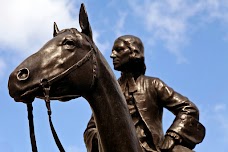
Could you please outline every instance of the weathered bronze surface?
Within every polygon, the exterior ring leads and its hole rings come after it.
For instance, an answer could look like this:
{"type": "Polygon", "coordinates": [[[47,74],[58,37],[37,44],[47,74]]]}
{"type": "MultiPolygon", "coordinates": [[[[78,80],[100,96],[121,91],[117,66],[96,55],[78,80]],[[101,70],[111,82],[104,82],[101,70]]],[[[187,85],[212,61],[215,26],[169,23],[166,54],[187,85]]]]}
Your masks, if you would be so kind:
{"type": "MultiPolygon", "coordinates": [[[[94,43],[93,38],[92,31],[84,5],[82,5],[80,10],[79,19],[81,32],[74,28],[66,29],[60,31],[55,23],[54,28],[53,38],[49,41],[36,53],[32,55],[22,62],[10,75],[8,85],[10,95],[15,101],[26,103],[30,113],[32,110],[31,104],[37,96],[37,98],[45,99],[49,114],[51,116],[50,103],[50,99],[56,99],[62,101],[67,101],[82,96],[88,101],[93,111],[93,115],[84,134],[86,144],[88,151],[119,152],[131,152],[152,151],[157,152],[162,151],[185,152],[191,152],[195,145],[201,142],[205,135],[205,129],[199,121],[199,112],[196,106],[187,98],[176,92],[168,86],[160,79],[144,75],[146,68],[144,61],[144,50],[143,45],[140,39],[134,36],[128,35],[120,37],[114,42],[111,56],[115,70],[121,71],[122,75],[118,83],[110,67],[94,43]],[[176,117],[164,136],[162,128],[162,120],[163,108],[170,110],[176,117]]],[[[32,122],[32,126],[31,139],[34,138],[34,130],[32,122]]],[[[32,150],[37,151],[36,147],[32,150]]]]}
{"type": "MultiPolygon", "coordinates": [[[[131,35],[125,35],[116,39],[113,46],[111,56],[115,70],[121,71],[121,76],[118,80],[126,100],[127,105],[134,124],[136,133],[143,151],[148,152],[166,152],[170,151],[175,152],[191,152],[195,145],[201,142],[205,135],[205,128],[199,121],[199,112],[195,104],[185,97],[175,91],[158,78],[145,76],[146,67],[144,61],[144,49],[143,44],[139,38],[131,35]],[[172,124],[167,131],[165,135],[163,133],[162,122],[163,108],[166,108],[173,113],[176,117],[172,124]]],[[[97,134],[96,124],[92,116],[85,131],[84,136],[87,149],[91,152],[99,151],[99,134],[97,134]]],[[[124,127],[121,132],[127,131],[124,127]]]]}
{"type": "MultiPolygon", "coordinates": [[[[93,112],[99,134],[100,145],[103,152],[140,152],[142,151],[137,138],[131,118],[127,109],[127,105],[126,103],[120,87],[111,69],[103,56],[97,48],[92,39],[92,32],[84,6],[82,4],[80,11],[79,19],[82,32],[80,32],[74,28],[66,29],[59,31],[57,25],[54,23],[54,37],[43,46],[40,50],[23,61],[10,75],[8,85],[10,96],[17,102],[31,103],[36,97],[45,99],[48,104],[49,99],[57,99],[62,101],[66,101],[81,96],[88,100],[93,112]]],[[[51,105],[47,104],[49,111],[51,105]]]]}

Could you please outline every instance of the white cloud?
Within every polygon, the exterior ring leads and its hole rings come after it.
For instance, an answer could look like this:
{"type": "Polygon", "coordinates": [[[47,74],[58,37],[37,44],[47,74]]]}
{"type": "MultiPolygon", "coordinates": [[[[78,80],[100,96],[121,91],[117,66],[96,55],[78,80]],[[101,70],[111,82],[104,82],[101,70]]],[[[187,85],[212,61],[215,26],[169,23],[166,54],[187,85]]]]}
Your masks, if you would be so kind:
{"type": "Polygon", "coordinates": [[[1,70],[5,68],[6,66],[6,65],[3,59],[1,57],[0,59],[0,68],[1,70]]]}
{"type": "Polygon", "coordinates": [[[228,144],[228,125],[227,112],[227,108],[225,104],[219,104],[215,105],[214,111],[215,113],[214,117],[214,121],[217,125],[219,130],[220,129],[223,132],[224,136],[225,137],[222,137],[224,142],[227,144],[228,144]]]}
{"type": "Polygon", "coordinates": [[[228,113],[227,110],[227,105],[223,103],[219,102],[216,104],[212,104],[202,105],[198,107],[202,110],[200,110],[200,119],[203,124],[206,128],[206,136],[208,136],[212,138],[214,132],[216,131],[218,135],[222,134],[221,138],[217,139],[219,140],[227,144],[228,144],[228,121],[227,117],[228,113]]]}
{"type": "Polygon", "coordinates": [[[118,16],[118,22],[116,24],[114,31],[116,32],[116,36],[118,37],[122,35],[123,35],[122,32],[125,22],[127,15],[127,13],[122,11],[119,11],[118,14],[119,18],[118,16]]]}
{"type": "Polygon", "coordinates": [[[187,61],[185,57],[182,55],[181,48],[186,45],[189,41],[189,34],[193,30],[197,29],[197,24],[199,25],[214,21],[220,21],[221,23],[228,22],[228,0],[201,0],[197,1],[189,0],[191,1],[175,0],[151,1],[150,0],[140,1],[137,0],[133,1],[129,0],[129,4],[133,11],[134,15],[138,16],[142,20],[146,27],[147,31],[151,32],[151,36],[153,39],[160,40],[164,41],[166,46],[170,52],[176,55],[179,63],[187,61]],[[195,22],[191,22],[194,18],[195,22]]]}
{"type": "Polygon", "coordinates": [[[1,25],[0,32],[1,37],[0,38],[0,43],[6,47],[10,47],[21,51],[21,50],[25,51],[22,53],[27,53],[31,51],[36,51],[35,48],[41,47],[42,42],[43,43],[52,37],[53,23],[55,21],[59,23],[59,27],[70,26],[70,25],[74,26],[78,25],[77,17],[71,15],[76,11],[77,13],[79,10],[73,3],[73,2],[65,0],[65,1],[58,0],[54,1],[50,0],[32,0],[34,1],[27,0],[23,0],[19,1],[15,0],[2,1],[0,7],[0,21],[1,25]]]}
{"type": "MultiPolygon", "coordinates": [[[[23,55],[26,56],[36,51],[41,48],[43,44],[52,38],[53,28],[53,22],[57,22],[59,29],[75,27],[80,30],[78,21],[79,9],[79,3],[76,3],[72,0],[32,0],[34,1],[26,0],[19,0],[21,1],[13,0],[2,1],[0,7],[0,24],[1,22],[0,35],[1,35],[0,40],[1,47],[4,46],[4,48],[12,48],[11,50],[19,51],[15,53],[23,51],[23,55]]],[[[99,32],[93,30],[94,34],[95,41],[101,49],[107,49],[107,43],[103,44],[99,43],[99,32]]],[[[6,49],[0,49],[1,52],[6,49]]]]}
{"type": "Polygon", "coordinates": [[[226,110],[227,107],[226,104],[222,103],[223,104],[218,104],[214,106],[214,110],[215,112],[219,112],[225,110],[226,110]]]}
{"type": "Polygon", "coordinates": [[[93,30],[93,38],[94,42],[99,49],[102,53],[106,53],[104,52],[107,51],[110,47],[110,43],[106,41],[101,43],[99,40],[100,34],[101,33],[97,33],[99,32],[93,30]]]}
{"type": "Polygon", "coordinates": [[[0,79],[1,77],[5,72],[6,66],[6,65],[5,61],[0,57],[0,72],[1,70],[0,75],[0,79]]]}

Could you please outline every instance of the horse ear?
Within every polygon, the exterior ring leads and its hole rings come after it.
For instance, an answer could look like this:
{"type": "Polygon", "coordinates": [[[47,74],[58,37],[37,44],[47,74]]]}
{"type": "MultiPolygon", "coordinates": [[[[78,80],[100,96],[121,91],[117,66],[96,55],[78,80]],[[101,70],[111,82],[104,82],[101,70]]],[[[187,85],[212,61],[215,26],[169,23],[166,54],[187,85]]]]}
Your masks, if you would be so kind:
{"type": "Polygon", "coordinates": [[[86,34],[88,36],[92,39],[93,39],[92,36],[92,30],[89,22],[88,17],[84,4],[82,2],[79,15],[79,23],[82,30],[82,33],[86,34]]]}
{"type": "Polygon", "coordinates": [[[54,26],[53,37],[55,37],[59,32],[59,30],[57,25],[54,21],[54,26]]]}

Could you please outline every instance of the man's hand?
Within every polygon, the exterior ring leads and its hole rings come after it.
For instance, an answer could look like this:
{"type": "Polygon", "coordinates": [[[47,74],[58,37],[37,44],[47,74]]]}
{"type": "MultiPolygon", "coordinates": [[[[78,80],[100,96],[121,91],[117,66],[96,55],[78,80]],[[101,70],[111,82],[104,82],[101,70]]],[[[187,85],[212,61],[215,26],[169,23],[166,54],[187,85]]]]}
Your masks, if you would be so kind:
{"type": "Polygon", "coordinates": [[[171,151],[174,147],[175,146],[175,142],[174,138],[168,135],[166,135],[164,140],[160,148],[162,152],[171,152],[171,151]]]}

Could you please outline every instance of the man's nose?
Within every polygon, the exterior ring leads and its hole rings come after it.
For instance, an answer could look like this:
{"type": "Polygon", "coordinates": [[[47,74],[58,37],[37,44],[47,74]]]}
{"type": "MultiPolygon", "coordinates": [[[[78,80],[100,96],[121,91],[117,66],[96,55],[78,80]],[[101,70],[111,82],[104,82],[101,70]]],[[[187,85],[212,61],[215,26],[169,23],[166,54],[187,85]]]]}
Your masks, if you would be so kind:
{"type": "Polygon", "coordinates": [[[111,55],[109,56],[112,58],[116,58],[116,51],[112,51],[111,55]]]}

